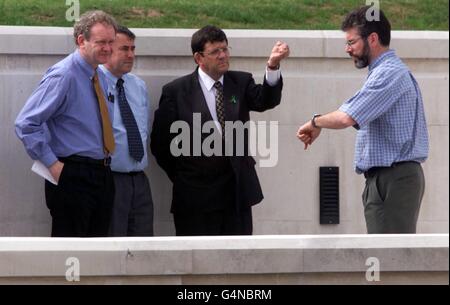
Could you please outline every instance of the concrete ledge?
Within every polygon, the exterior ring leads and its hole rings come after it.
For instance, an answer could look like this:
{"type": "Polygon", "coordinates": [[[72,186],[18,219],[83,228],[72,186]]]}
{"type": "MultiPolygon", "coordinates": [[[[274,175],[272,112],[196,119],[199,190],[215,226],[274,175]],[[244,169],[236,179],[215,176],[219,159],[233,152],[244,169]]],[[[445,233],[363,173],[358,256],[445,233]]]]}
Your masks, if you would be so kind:
{"type": "Polygon", "coordinates": [[[81,239],[77,238],[0,238],[0,283],[36,283],[65,282],[66,260],[70,257],[76,257],[80,264],[80,275],[83,283],[133,283],[178,284],[201,283],[215,284],[264,283],[269,284],[290,283],[315,284],[336,283],[366,283],[365,274],[368,268],[366,262],[369,257],[376,257],[380,264],[381,284],[385,275],[389,283],[407,284],[412,283],[448,284],[449,253],[449,234],[432,234],[430,235],[299,235],[277,236],[199,237],[108,238],[81,239]]]}
{"type": "MultiPolygon", "coordinates": [[[[342,31],[311,31],[289,30],[225,30],[229,39],[229,43],[233,48],[233,57],[266,57],[275,41],[280,40],[288,42],[291,48],[291,58],[344,58],[348,56],[343,52],[344,44],[344,37],[342,31]]],[[[68,54],[74,50],[73,29],[60,27],[0,26],[0,54],[68,54]]],[[[392,46],[402,58],[449,58],[449,31],[392,31],[392,46]]],[[[137,55],[160,56],[191,56],[190,39],[195,29],[141,29],[131,29],[137,34],[137,55]]]]}

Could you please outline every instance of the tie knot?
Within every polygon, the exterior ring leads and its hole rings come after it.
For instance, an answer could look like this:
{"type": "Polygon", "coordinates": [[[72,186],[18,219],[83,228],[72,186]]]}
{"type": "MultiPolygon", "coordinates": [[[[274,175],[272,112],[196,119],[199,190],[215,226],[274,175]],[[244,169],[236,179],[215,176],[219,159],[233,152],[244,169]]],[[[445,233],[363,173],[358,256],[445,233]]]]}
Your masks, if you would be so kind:
{"type": "Polygon", "coordinates": [[[222,90],[222,85],[220,81],[217,81],[216,83],[215,81],[214,88],[218,90],[222,90]]]}
{"type": "Polygon", "coordinates": [[[123,87],[124,80],[121,78],[120,77],[117,81],[116,86],[121,87],[123,87]]]}
{"type": "Polygon", "coordinates": [[[93,81],[97,81],[98,79],[98,74],[96,68],[94,74],[92,78],[93,81]]]}

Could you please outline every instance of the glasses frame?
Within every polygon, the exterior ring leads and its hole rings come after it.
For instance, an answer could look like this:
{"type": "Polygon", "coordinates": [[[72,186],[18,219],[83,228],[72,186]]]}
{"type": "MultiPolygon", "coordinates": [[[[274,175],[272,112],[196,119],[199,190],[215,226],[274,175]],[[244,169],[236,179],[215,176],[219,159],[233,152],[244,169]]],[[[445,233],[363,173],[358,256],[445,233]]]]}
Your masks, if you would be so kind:
{"type": "Polygon", "coordinates": [[[358,38],[351,40],[346,41],[345,46],[351,48],[353,48],[353,44],[354,46],[358,41],[363,39],[362,35],[361,37],[360,35],[358,38]]]}
{"type": "Polygon", "coordinates": [[[209,52],[201,51],[198,52],[199,54],[206,55],[213,57],[217,57],[223,52],[227,55],[229,55],[231,50],[232,50],[232,47],[228,46],[227,47],[221,48],[217,48],[209,52]]]}

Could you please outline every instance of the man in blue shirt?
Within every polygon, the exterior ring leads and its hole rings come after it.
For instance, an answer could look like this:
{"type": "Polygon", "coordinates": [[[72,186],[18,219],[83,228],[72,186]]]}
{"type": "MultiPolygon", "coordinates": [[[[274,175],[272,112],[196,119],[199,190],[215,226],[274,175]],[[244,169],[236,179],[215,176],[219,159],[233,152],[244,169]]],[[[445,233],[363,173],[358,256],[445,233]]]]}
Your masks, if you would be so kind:
{"type": "Polygon", "coordinates": [[[360,69],[369,66],[369,74],[363,87],[337,110],[325,115],[314,115],[312,120],[300,127],[297,136],[305,145],[305,150],[319,136],[322,128],[341,129],[353,126],[358,130],[355,151],[355,171],[359,174],[365,174],[366,184],[363,196],[364,210],[368,233],[415,233],[425,182],[421,164],[428,158],[428,135],[421,93],[417,82],[407,67],[389,47],[391,25],[381,10],[379,20],[368,20],[370,6],[365,6],[350,13],[341,25],[347,40],[346,51],[353,59],[356,67],[360,69]]]}
{"type": "Polygon", "coordinates": [[[98,65],[106,62],[111,55],[111,46],[114,41],[117,24],[112,17],[101,11],[89,11],[82,15],[74,27],[74,34],[77,50],[50,68],[17,117],[15,124],[17,135],[22,141],[30,157],[43,163],[49,170],[57,185],[45,180],[45,190],[46,202],[52,216],[52,236],[69,237],[107,236],[114,194],[114,186],[109,165],[110,161],[109,155],[114,151],[114,141],[111,124],[112,103],[105,101],[106,84],[103,73],[97,69],[98,65]]]}
{"type": "Polygon", "coordinates": [[[100,67],[107,77],[109,99],[114,102],[114,115],[113,128],[116,146],[111,163],[115,185],[115,197],[110,229],[110,236],[153,236],[153,202],[149,182],[144,170],[148,166],[147,147],[147,139],[149,135],[149,98],[145,82],[135,75],[129,73],[132,69],[135,56],[135,34],[125,27],[119,26],[116,35],[116,39],[112,47],[113,51],[111,57],[105,65],[100,67]]]}

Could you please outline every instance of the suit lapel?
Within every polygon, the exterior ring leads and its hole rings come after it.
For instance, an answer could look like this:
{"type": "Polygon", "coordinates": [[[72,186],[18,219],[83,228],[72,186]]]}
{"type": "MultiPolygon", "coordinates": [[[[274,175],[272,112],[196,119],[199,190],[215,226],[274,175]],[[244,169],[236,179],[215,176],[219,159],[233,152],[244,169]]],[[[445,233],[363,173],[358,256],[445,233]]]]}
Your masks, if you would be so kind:
{"type": "Polygon", "coordinates": [[[228,73],[225,73],[224,78],[224,101],[225,117],[225,121],[229,121],[233,122],[239,119],[239,107],[237,97],[238,99],[239,88],[238,84],[234,82],[233,78],[230,78],[228,73]]]}

